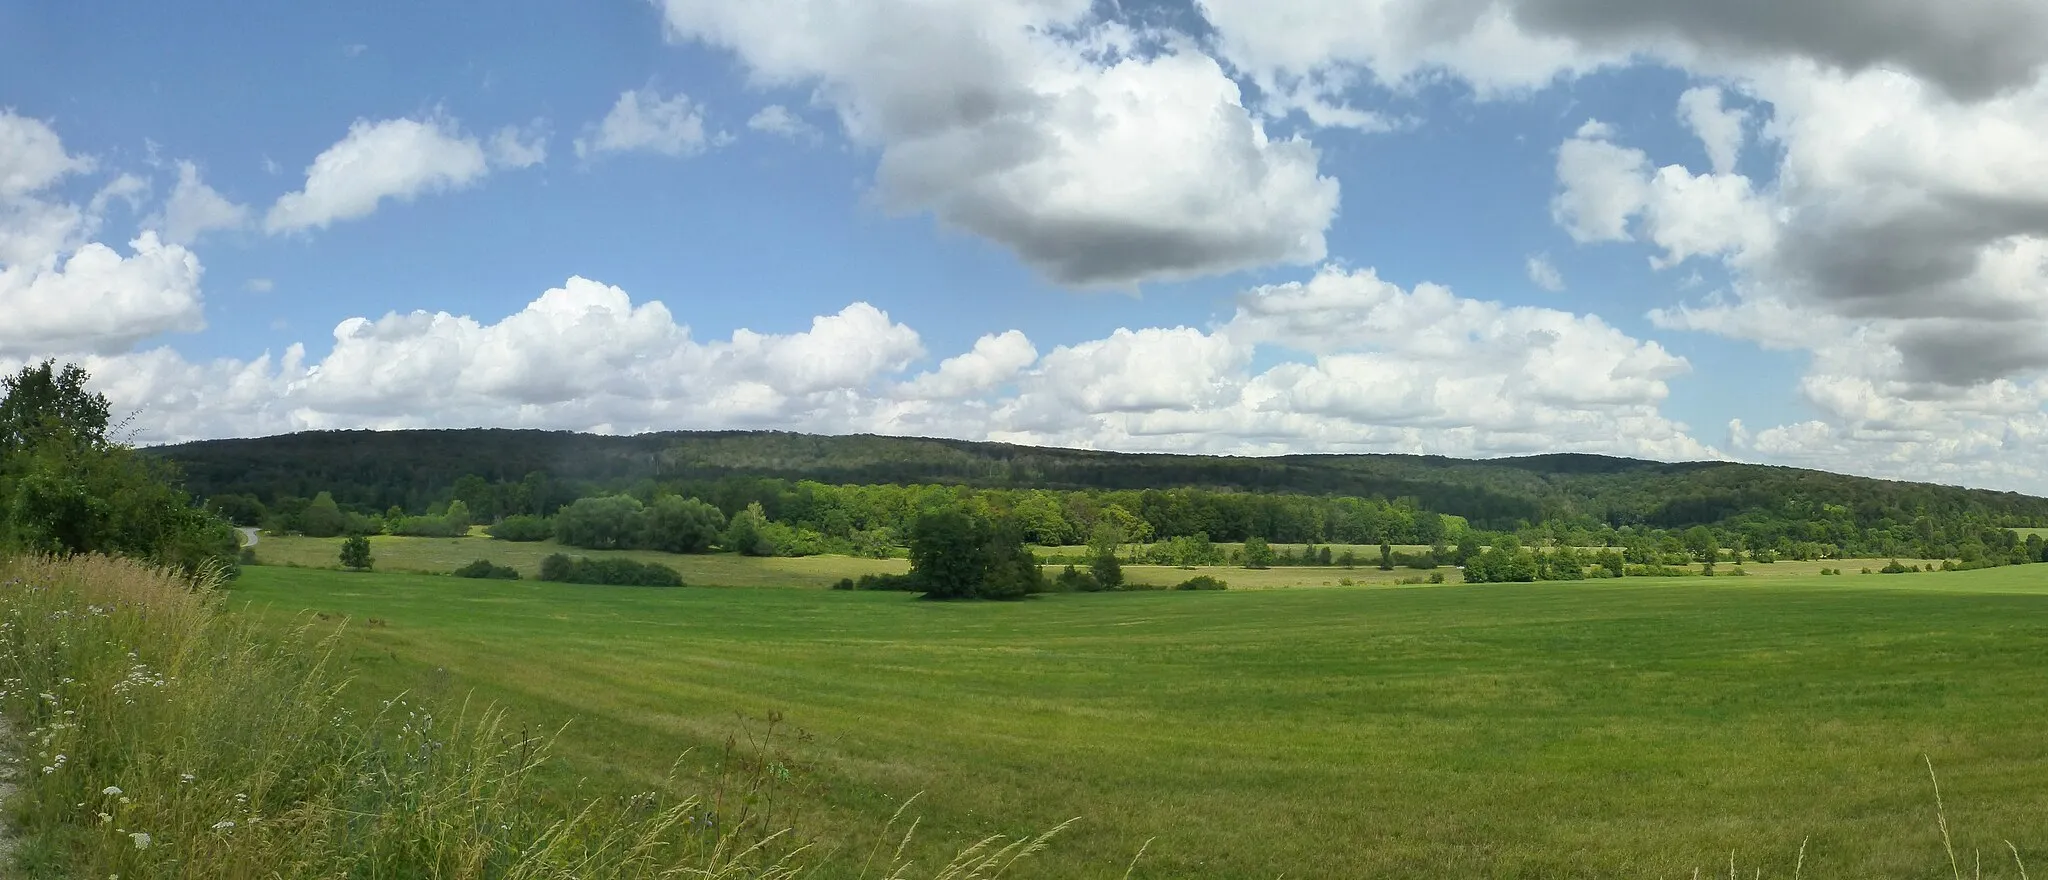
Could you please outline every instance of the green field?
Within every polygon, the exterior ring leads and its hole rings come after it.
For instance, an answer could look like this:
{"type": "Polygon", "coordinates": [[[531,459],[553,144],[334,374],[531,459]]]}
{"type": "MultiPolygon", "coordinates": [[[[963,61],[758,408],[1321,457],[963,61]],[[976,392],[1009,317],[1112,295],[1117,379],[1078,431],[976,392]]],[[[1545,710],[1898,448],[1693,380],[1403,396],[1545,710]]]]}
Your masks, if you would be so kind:
{"type": "Polygon", "coordinates": [[[807,590],[606,588],[252,566],[232,595],[280,628],[311,610],[354,618],[341,658],[368,696],[409,688],[499,700],[534,725],[570,724],[559,747],[573,771],[599,785],[656,785],[680,754],[686,774],[709,764],[721,740],[779,712],[790,730],[789,821],[826,852],[870,844],[900,800],[921,792],[919,846],[934,855],[993,831],[1025,832],[1082,817],[1024,877],[1116,877],[1146,840],[1155,839],[1133,877],[1689,876],[1694,867],[1725,873],[1732,849],[1743,875],[1790,876],[1803,841],[1807,877],[1948,876],[1922,754],[1936,763],[1965,872],[1980,849],[1988,876],[2013,876],[2003,840],[2048,861],[2048,568],[1869,577],[1632,580],[1546,585],[1063,595],[1005,604],[940,604],[901,595],[807,590]]]}
{"type": "MultiPolygon", "coordinates": [[[[677,569],[687,583],[718,586],[825,587],[841,579],[872,573],[900,574],[908,570],[907,560],[827,556],[795,558],[750,558],[728,553],[682,555],[651,551],[588,551],[548,542],[514,543],[477,536],[463,538],[370,537],[377,570],[441,575],[478,558],[513,567],[529,578],[537,576],[541,559],[554,552],[599,557],[614,556],[661,563],[677,569]]],[[[1353,568],[1280,566],[1256,571],[1236,566],[1183,567],[1147,565],[1125,565],[1126,580],[1135,585],[1172,586],[1200,574],[1220,578],[1236,590],[1359,585],[1390,585],[1425,581],[1432,572],[1402,568],[1384,572],[1371,564],[1353,568]]],[[[321,568],[337,568],[341,538],[310,538],[298,536],[263,536],[255,550],[263,564],[321,568]]],[[[1888,560],[1850,560],[1786,561],[1741,566],[1751,579],[1812,578],[1823,568],[1839,568],[1854,575],[1864,569],[1879,570],[1888,560]]],[[[1434,569],[1454,584],[1461,580],[1456,567],[1434,569]]],[[[1086,548],[1038,548],[1044,553],[1085,553],[1086,548]]],[[[1723,562],[1718,571],[1727,576],[1737,567],[1723,562]]],[[[1047,576],[1057,573],[1057,566],[1048,566],[1047,576]]]]}

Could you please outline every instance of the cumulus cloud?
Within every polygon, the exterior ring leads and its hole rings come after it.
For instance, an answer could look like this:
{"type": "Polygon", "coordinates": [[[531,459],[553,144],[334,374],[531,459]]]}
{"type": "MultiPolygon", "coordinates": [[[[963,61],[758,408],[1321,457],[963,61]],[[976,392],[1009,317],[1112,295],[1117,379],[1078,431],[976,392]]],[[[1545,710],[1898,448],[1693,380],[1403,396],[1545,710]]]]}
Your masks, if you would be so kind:
{"type": "Polygon", "coordinates": [[[922,374],[898,387],[899,396],[915,399],[956,399],[988,392],[1012,380],[1023,370],[1038,360],[1039,353],[1022,332],[1012,330],[997,334],[988,334],[980,338],[969,352],[944,360],[935,371],[922,374]]]}
{"type": "Polygon", "coordinates": [[[475,184],[495,168],[524,168],[545,158],[542,141],[512,128],[497,133],[488,148],[475,137],[463,133],[456,121],[436,115],[422,119],[356,120],[344,138],[318,155],[307,169],[303,188],[280,197],[265,216],[264,229],[273,234],[323,228],[335,222],[369,216],[387,199],[407,201],[423,194],[459,189],[475,184]]]}
{"type": "Polygon", "coordinates": [[[1930,84],[1946,95],[1973,101],[2029,85],[2048,61],[2048,9],[2033,0],[1976,0],[1932,5],[1914,0],[1741,0],[1707,3],[1678,0],[1196,0],[1227,60],[1260,82],[1262,89],[1301,87],[1337,99],[1359,77],[1405,89],[1447,74],[1488,97],[1509,95],[1643,57],[1709,70],[1792,57],[1847,75],[1893,69],[1930,84]]]}
{"type": "Polygon", "coordinates": [[[1130,327],[1042,352],[1019,331],[988,334],[966,351],[912,374],[927,353],[918,334],[871,305],[858,302],[791,332],[734,331],[727,339],[699,339],[660,302],[635,302],[620,288],[577,277],[496,322],[430,311],[351,318],[335,327],[330,353],[313,360],[300,345],[245,361],[187,362],[165,348],[85,359],[119,407],[136,410],[149,441],[323,428],[491,425],[630,431],[683,428],[767,427],[840,433],[862,431],[1133,450],[1226,452],[1397,451],[1478,456],[1567,449],[1688,459],[1718,454],[1658,411],[1669,379],[1689,369],[1684,360],[1589,316],[1467,299],[1431,284],[1405,291],[1368,272],[1328,268],[1304,282],[1255,288],[1240,296],[1233,314],[1211,327],[1130,327]],[[1256,366],[1261,349],[1281,353],[1273,366],[1256,366]]]}
{"type": "Polygon", "coordinates": [[[1087,0],[1031,0],[938,4],[899,0],[854,6],[821,0],[769,0],[746,4],[669,0],[662,5],[671,35],[731,49],[759,83],[815,87],[855,142],[880,151],[875,190],[883,204],[897,211],[929,211],[945,224],[993,240],[1060,284],[1116,286],[1198,276],[1269,264],[1314,262],[1325,256],[1324,234],[1338,207],[1338,184],[1318,173],[1318,152],[1306,139],[1272,138],[1244,106],[1237,84],[1212,58],[1182,41],[1146,41],[1126,26],[1096,19],[1087,0]]]}
{"type": "Polygon", "coordinates": [[[250,208],[233,202],[201,181],[197,166],[188,161],[177,162],[178,178],[158,220],[164,240],[174,244],[187,245],[209,231],[243,229],[250,223],[250,208]]]}
{"type": "Polygon", "coordinates": [[[119,352],[144,338],[165,332],[196,330],[203,326],[199,261],[191,252],[146,230],[129,243],[127,255],[94,239],[105,204],[116,198],[135,198],[144,187],[139,178],[122,174],[104,186],[86,207],[68,202],[50,191],[67,177],[92,171],[94,162],[68,153],[54,129],[39,120],[0,110],[0,316],[0,356],[36,352],[119,352]]]}
{"type": "Polygon", "coordinates": [[[665,98],[651,87],[623,92],[603,119],[594,125],[587,134],[573,142],[579,159],[608,152],[645,151],[673,157],[682,157],[702,153],[707,147],[707,137],[702,108],[681,92],[665,98]]]}

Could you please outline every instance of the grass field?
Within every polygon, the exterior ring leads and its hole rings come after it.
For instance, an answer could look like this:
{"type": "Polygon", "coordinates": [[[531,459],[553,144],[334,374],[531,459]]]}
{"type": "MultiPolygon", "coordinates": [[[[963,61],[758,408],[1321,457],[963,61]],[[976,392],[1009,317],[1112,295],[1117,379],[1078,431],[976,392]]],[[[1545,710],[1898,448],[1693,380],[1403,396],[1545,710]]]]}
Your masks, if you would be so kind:
{"type": "Polygon", "coordinates": [[[2036,566],[1950,574],[1812,578],[1642,579],[1564,584],[1073,595],[1002,604],[932,604],[901,595],[804,590],[607,588],[264,567],[248,568],[233,597],[282,627],[310,610],[356,618],[341,657],[368,696],[409,688],[498,699],[538,726],[571,722],[560,747],[571,768],[597,785],[654,785],[686,749],[685,769],[706,767],[722,738],[773,712],[805,735],[789,741],[791,822],[824,849],[869,843],[901,800],[921,792],[919,845],[941,853],[990,831],[1027,832],[1082,817],[1023,877],[1117,877],[1146,840],[1156,838],[1133,877],[1674,877],[1725,872],[1732,849],[1742,875],[1790,876],[1804,840],[1806,877],[1949,876],[1922,754],[1935,761],[1966,874],[1981,849],[1987,876],[2015,876],[2001,840],[2048,860],[2048,569],[2036,566]]]}
{"type": "MultiPolygon", "coordinates": [[[[681,555],[649,551],[587,551],[550,542],[512,543],[476,536],[465,538],[370,537],[378,571],[443,574],[479,558],[514,567],[528,578],[536,576],[542,557],[558,552],[595,557],[616,556],[663,563],[677,569],[688,584],[726,586],[827,587],[840,579],[871,573],[904,573],[909,564],[903,559],[881,560],[840,556],[792,558],[750,558],[728,553],[681,555]]],[[[1219,578],[1237,590],[1359,585],[1385,585],[1426,580],[1431,572],[1403,568],[1384,572],[1369,564],[1354,568],[1285,566],[1253,571],[1239,566],[1192,567],[1125,565],[1126,580],[1137,585],[1172,586],[1200,574],[1219,578]]],[[[263,564],[324,568],[337,568],[341,538],[310,538],[295,536],[264,536],[255,549],[263,564]]],[[[1826,560],[1804,562],[1790,561],[1742,566],[1750,577],[1768,579],[1813,577],[1823,568],[1839,568],[1853,575],[1865,568],[1877,571],[1888,560],[1826,560]]],[[[1454,584],[1461,579],[1455,566],[1436,569],[1454,584]]],[[[1717,570],[1727,576],[1736,566],[1724,563],[1717,570]]],[[[1059,567],[1048,566],[1048,577],[1059,567]]]]}

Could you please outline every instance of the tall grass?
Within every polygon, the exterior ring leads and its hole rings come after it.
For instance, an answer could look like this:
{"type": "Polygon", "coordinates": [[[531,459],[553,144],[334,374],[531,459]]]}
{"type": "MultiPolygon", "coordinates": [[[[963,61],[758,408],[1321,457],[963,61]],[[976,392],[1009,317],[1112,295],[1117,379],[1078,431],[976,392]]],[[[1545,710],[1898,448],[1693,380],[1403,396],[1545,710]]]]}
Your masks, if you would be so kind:
{"type": "MultiPolygon", "coordinates": [[[[472,878],[637,880],[641,878],[782,878],[799,876],[806,851],[748,810],[721,818],[718,804],[670,791],[586,797],[542,787],[535,774],[547,760],[547,740],[512,729],[501,711],[462,704],[435,706],[397,697],[368,715],[351,711],[340,697],[344,682],[327,661],[334,636],[267,639],[224,610],[210,580],[193,581],[122,559],[23,559],[0,565],[0,713],[11,726],[2,749],[17,759],[18,858],[30,877],[215,878],[472,878]]],[[[939,877],[986,877],[1044,845],[1044,838],[988,840],[934,871],[939,877]]],[[[898,858],[881,867],[882,877],[908,877],[915,868],[898,858]]]]}

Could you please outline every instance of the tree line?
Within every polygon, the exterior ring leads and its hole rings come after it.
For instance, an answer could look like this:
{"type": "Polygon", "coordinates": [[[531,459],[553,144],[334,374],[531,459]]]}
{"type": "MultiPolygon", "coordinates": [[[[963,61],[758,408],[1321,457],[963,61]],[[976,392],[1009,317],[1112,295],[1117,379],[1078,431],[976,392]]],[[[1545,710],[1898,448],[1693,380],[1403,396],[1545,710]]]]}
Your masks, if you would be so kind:
{"type": "Polygon", "coordinates": [[[179,486],[176,466],[158,457],[142,455],[114,438],[108,399],[87,389],[88,375],[80,367],[44,361],[0,379],[0,555],[27,553],[59,555],[89,553],[136,556],[188,571],[212,568],[233,574],[240,541],[226,520],[200,506],[179,486]]]}

